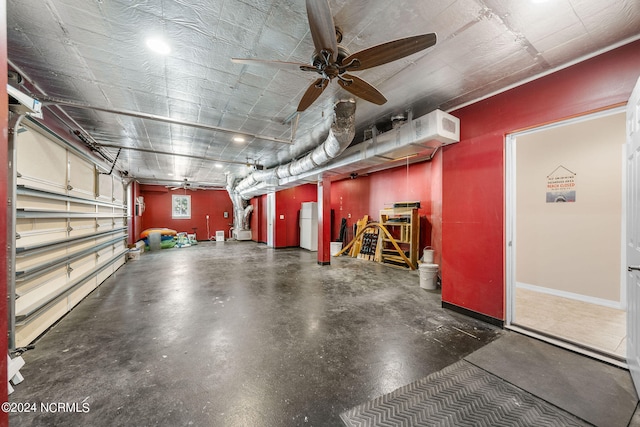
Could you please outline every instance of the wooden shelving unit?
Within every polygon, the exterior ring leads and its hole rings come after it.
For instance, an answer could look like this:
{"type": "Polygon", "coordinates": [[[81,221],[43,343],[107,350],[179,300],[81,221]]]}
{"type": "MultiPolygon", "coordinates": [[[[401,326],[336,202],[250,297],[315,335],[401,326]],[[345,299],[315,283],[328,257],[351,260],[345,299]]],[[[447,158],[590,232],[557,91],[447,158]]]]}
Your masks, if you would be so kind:
{"type": "Polygon", "coordinates": [[[387,228],[396,241],[400,248],[404,251],[407,258],[411,261],[412,265],[408,265],[406,261],[400,255],[389,239],[381,233],[378,244],[380,248],[381,262],[407,268],[416,269],[418,264],[419,240],[420,233],[419,226],[420,222],[417,208],[405,207],[400,208],[385,209],[380,211],[380,224],[387,228]]]}

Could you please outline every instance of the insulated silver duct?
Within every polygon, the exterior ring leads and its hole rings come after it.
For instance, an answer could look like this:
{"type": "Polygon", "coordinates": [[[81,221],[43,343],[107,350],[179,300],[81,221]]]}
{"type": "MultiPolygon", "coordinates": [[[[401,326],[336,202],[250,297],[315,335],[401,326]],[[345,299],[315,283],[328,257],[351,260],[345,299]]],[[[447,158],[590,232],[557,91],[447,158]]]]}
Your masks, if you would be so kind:
{"type": "Polygon", "coordinates": [[[229,174],[227,177],[227,184],[226,188],[232,202],[233,208],[233,227],[234,231],[242,230],[245,222],[244,217],[246,202],[234,189],[234,185],[236,180],[233,175],[229,174]]]}
{"type": "Polygon", "coordinates": [[[337,101],[334,107],[335,117],[326,140],[302,158],[277,167],[260,171],[255,171],[238,183],[232,175],[227,175],[227,190],[233,203],[234,213],[234,231],[248,229],[247,218],[251,211],[247,206],[247,202],[253,195],[258,188],[263,188],[269,185],[277,185],[280,179],[292,177],[315,169],[338,157],[349,145],[355,136],[355,99],[337,101]]]}
{"type": "Polygon", "coordinates": [[[418,118],[409,118],[404,123],[389,131],[375,136],[345,150],[340,156],[329,163],[311,171],[287,178],[279,180],[278,185],[284,189],[298,182],[315,178],[324,172],[330,172],[334,175],[347,175],[355,171],[362,171],[371,172],[405,164],[409,162],[426,161],[431,159],[438,149],[442,146],[460,142],[460,119],[440,110],[435,110],[418,118]]]}
{"type": "Polygon", "coordinates": [[[253,211],[254,210],[254,206],[250,204],[244,209],[243,216],[243,222],[242,226],[243,230],[246,230],[250,229],[250,225],[249,221],[250,215],[253,211]]]}
{"type": "Polygon", "coordinates": [[[356,104],[354,99],[338,101],[334,106],[335,118],[328,136],[325,141],[302,158],[277,167],[261,171],[255,171],[239,183],[233,190],[244,199],[250,199],[249,190],[256,186],[272,184],[276,186],[280,179],[296,176],[320,167],[339,156],[349,145],[355,136],[355,112],[356,104]]]}

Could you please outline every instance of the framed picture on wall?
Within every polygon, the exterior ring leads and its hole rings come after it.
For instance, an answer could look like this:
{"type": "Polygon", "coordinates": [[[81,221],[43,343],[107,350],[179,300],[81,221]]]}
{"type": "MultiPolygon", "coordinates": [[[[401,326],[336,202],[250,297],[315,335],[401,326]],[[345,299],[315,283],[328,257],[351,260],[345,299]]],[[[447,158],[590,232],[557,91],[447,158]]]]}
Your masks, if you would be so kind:
{"type": "Polygon", "coordinates": [[[191,195],[172,195],[172,219],[191,219],[191,195]]]}

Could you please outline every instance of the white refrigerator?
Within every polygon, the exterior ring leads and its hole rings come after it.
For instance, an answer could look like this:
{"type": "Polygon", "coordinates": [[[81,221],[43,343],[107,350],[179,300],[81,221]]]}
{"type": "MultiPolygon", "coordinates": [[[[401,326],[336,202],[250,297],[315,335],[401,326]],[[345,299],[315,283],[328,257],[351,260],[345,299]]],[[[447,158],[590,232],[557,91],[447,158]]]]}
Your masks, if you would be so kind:
{"type": "Polygon", "coordinates": [[[300,217],[300,247],[312,251],[317,251],[318,245],[317,241],[318,237],[318,210],[316,202],[306,202],[301,204],[300,217]]]}

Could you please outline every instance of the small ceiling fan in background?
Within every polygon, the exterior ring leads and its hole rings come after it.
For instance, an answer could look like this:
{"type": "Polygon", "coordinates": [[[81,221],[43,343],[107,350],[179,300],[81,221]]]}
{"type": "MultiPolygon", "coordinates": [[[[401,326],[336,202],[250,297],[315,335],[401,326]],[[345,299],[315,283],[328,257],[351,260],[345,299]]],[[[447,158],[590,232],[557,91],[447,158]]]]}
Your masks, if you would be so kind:
{"type": "Polygon", "coordinates": [[[183,181],[180,185],[171,187],[166,187],[170,189],[169,190],[173,191],[178,189],[182,189],[187,190],[187,189],[196,191],[199,188],[193,187],[191,181],[190,183],[186,177],[183,181]]]}
{"type": "Polygon", "coordinates": [[[353,95],[378,105],[382,105],[387,101],[383,94],[366,81],[350,73],[363,70],[395,61],[428,48],[436,44],[436,33],[431,33],[404,38],[377,45],[351,54],[344,47],[339,44],[342,40],[342,30],[335,26],[332,14],[327,0],[306,0],[306,8],[315,51],[312,57],[311,65],[299,63],[245,58],[232,58],[232,62],[249,65],[266,65],[280,68],[314,72],[320,75],[309,87],[301,99],[297,108],[298,113],[306,110],[323,92],[331,80],[337,78],[339,85],[353,95]]]}

